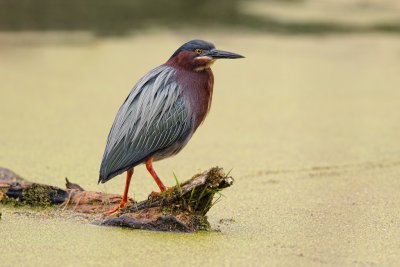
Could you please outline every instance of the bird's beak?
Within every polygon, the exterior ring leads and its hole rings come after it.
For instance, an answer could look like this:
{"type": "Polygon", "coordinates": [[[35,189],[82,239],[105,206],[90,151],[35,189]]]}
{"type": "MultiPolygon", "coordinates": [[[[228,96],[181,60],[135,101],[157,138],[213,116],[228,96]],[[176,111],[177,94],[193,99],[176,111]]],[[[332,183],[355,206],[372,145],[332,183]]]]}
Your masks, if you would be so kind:
{"type": "Polygon", "coordinates": [[[208,56],[213,58],[214,59],[223,59],[221,58],[229,59],[244,58],[244,56],[231,52],[221,50],[213,49],[212,50],[204,51],[203,56],[208,56]]]}

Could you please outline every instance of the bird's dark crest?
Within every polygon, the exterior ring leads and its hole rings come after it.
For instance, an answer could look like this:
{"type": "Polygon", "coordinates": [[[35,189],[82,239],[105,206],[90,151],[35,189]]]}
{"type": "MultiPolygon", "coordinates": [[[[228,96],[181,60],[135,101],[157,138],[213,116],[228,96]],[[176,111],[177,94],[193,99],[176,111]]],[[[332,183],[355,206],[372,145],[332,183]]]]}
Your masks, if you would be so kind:
{"type": "Polygon", "coordinates": [[[194,51],[195,49],[210,50],[215,48],[214,44],[210,42],[204,41],[205,40],[194,39],[184,44],[174,52],[174,54],[170,57],[172,58],[178,55],[180,52],[185,51],[194,51]]]}

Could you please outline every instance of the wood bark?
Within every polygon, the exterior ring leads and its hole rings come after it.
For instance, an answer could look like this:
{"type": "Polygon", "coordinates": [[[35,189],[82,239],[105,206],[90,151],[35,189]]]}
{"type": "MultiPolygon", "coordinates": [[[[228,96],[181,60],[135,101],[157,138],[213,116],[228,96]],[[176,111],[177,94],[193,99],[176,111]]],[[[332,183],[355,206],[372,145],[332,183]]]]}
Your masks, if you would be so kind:
{"type": "Polygon", "coordinates": [[[206,214],[218,199],[214,196],[233,184],[233,178],[224,174],[222,168],[214,167],[202,173],[194,175],[191,179],[170,188],[166,191],[155,195],[150,193],[149,198],[140,202],[130,199],[126,207],[113,216],[101,215],[119,204],[121,199],[120,195],[88,191],[66,179],[66,189],[27,181],[8,169],[0,168],[0,203],[7,205],[37,207],[49,207],[71,211],[75,213],[86,214],[92,222],[99,225],[161,231],[191,232],[210,229],[206,214]]]}

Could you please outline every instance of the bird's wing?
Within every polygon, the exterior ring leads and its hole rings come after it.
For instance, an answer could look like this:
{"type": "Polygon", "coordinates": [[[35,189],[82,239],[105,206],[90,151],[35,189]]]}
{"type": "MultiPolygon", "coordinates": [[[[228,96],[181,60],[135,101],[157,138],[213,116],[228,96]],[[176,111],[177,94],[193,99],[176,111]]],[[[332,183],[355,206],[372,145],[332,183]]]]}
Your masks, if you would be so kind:
{"type": "Polygon", "coordinates": [[[117,114],[109,135],[100,170],[100,177],[99,182],[104,182],[132,167],[142,162],[154,153],[172,145],[176,142],[186,139],[191,132],[191,122],[185,101],[181,93],[181,89],[175,78],[175,69],[165,66],[161,66],[147,73],[135,86],[119,110],[117,114]]]}

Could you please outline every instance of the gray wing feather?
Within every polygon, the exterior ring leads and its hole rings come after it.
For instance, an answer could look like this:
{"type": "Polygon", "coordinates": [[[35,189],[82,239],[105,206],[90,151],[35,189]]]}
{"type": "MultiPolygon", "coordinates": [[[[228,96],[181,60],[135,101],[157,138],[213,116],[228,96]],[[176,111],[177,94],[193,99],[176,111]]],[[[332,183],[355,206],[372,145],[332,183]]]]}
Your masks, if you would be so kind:
{"type": "MultiPolygon", "coordinates": [[[[186,139],[191,133],[191,121],[185,100],[182,95],[182,90],[176,82],[174,69],[166,66],[161,66],[147,73],[135,86],[119,110],[109,134],[100,170],[100,177],[99,181],[104,182],[132,167],[142,162],[154,153],[181,143],[184,145],[186,139]]],[[[180,146],[175,149],[179,150],[180,146]]]]}

